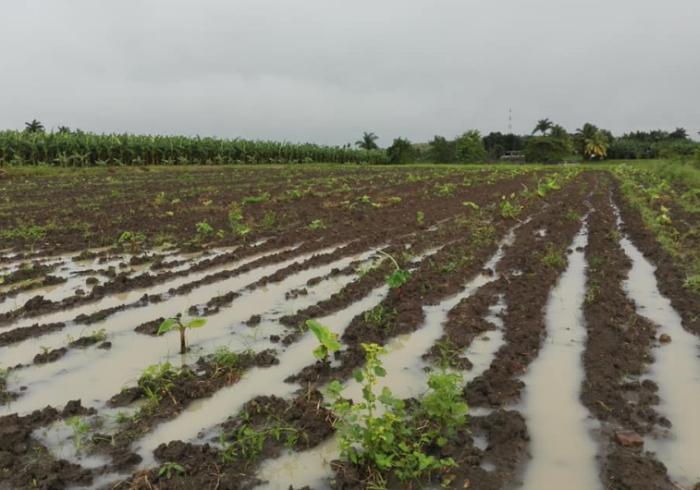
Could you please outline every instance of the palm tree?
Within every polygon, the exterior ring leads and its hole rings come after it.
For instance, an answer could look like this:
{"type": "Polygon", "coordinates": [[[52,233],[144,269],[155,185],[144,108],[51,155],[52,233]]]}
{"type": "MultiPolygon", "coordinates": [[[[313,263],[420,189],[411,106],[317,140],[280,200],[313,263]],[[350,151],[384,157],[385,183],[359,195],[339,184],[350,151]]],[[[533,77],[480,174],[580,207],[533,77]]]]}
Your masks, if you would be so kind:
{"type": "Polygon", "coordinates": [[[44,127],[42,123],[36,119],[34,119],[30,122],[25,122],[25,131],[31,133],[35,133],[44,132],[44,127]]]}
{"type": "Polygon", "coordinates": [[[61,134],[65,134],[70,133],[70,128],[66,126],[58,126],[57,131],[57,132],[61,134]]]}
{"type": "Polygon", "coordinates": [[[541,132],[542,135],[545,135],[547,131],[553,129],[554,125],[548,118],[544,118],[546,119],[539,120],[537,124],[532,133],[533,135],[537,132],[541,132]]]}
{"type": "Polygon", "coordinates": [[[357,146],[364,149],[368,151],[375,149],[379,149],[376,141],[379,137],[372,132],[364,132],[361,140],[358,140],[356,143],[357,146]]]}
{"type": "Polygon", "coordinates": [[[584,155],[588,160],[601,160],[606,158],[609,144],[607,136],[600,130],[596,130],[593,135],[585,140],[584,155]]]}

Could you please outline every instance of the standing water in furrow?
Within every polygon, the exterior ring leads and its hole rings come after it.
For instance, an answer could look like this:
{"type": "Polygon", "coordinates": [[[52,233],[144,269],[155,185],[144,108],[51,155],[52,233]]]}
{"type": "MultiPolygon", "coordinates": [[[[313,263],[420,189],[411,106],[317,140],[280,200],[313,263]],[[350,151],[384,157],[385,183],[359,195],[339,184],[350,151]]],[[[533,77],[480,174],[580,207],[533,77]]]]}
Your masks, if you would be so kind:
{"type": "MultiPolygon", "coordinates": [[[[212,437],[216,436],[217,426],[229,417],[236,414],[246,402],[257,396],[273,393],[277,396],[289,396],[301,386],[293,383],[286,383],[285,379],[307,365],[312,352],[317,343],[316,339],[308,330],[301,339],[279,355],[279,364],[265,368],[254,368],[243,374],[241,380],[229,387],[221,389],[212,397],[195,402],[176,418],[159,426],[155,431],[134,444],[134,449],[144,458],[141,467],[145,467],[153,463],[153,450],[161,444],[174,440],[182,440],[186,441],[194,439],[200,434],[206,434],[212,437]]],[[[369,295],[345,309],[318,320],[340,336],[352,319],[357,315],[381,302],[389,289],[385,286],[381,286],[372,291],[369,295]]]]}
{"type": "MultiPolygon", "coordinates": [[[[497,279],[497,275],[480,273],[466,284],[460,292],[435,305],[425,307],[425,320],[422,327],[414,332],[398,336],[386,344],[387,354],[382,357],[382,364],[386,371],[386,376],[378,379],[377,390],[388,386],[397,398],[407,398],[417,396],[427,390],[428,365],[421,356],[442,336],[444,324],[447,320],[448,313],[461,301],[471,295],[481,287],[497,279]]],[[[289,452],[278,458],[264,462],[258,472],[258,478],[268,481],[261,487],[270,490],[286,490],[291,484],[295,487],[310,486],[314,488],[326,488],[328,479],[332,477],[330,462],[339,458],[338,438],[334,435],[316,447],[302,452],[289,452]]],[[[496,252],[485,265],[485,269],[495,270],[506,250],[514,241],[516,227],[513,227],[501,242],[496,252]]],[[[480,351],[477,355],[482,362],[475,366],[476,370],[484,369],[489,366],[488,354],[493,355],[498,348],[497,344],[502,337],[497,335],[493,337],[493,343],[482,341],[489,346],[474,346],[480,351]]],[[[362,400],[361,385],[353,379],[346,383],[342,396],[358,402],[362,400]]],[[[495,308],[491,309],[491,313],[497,313],[505,307],[502,302],[495,308]]],[[[469,373],[469,379],[478,376],[480,372],[469,373]]],[[[495,324],[499,321],[492,316],[495,324]]]]}
{"type": "Polygon", "coordinates": [[[629,296],[635,303],[638,314],[645,317],[660,327],[659,334],[668,335],[667,342],[658,347],[649,377],[658,385],[660,400],[658,411],[671,421],[672,426],[666,433],[653,435],[646,440],[647,449],[653,451],[666,466],[670,477],[684,488],[690,488],[700,481],[700,418],[697,411],[700,406],[700,348],[698,339],[683,328],[681,318],[671,305],[670,300],[659,292],[655,275],[655,268],[626,236],[620,242],[624,251],[632,261],[632,267],[624,286],[629,296]]]}
{"type": "MultiPolygon", "coordinates": [[[[149,364],[180,358],[176,347],[178,340],[176,335],[162,338],[143,335],[132,330],[138,323],[137,317],[127,311],[107,321],[109,338],[113,345],[109,357],[94,349],[71,349],[67,355],[55,363],[30,367],[16,372],[11,379],[13,386],[25,385],[29,387],[26,393],[12,404],[5,407],[0,407],[0,414],[15,412],[24,413],[42,407],[48,403],[61,404],[78,397],[91,406],[100,404],[126,383],[134,382],[149,364]],[[118,318],[119,328],[114,325],[118,318]]],[[[193,361],[204,352],[212,351],[224,342],[233,350],[245,348],[266,343],[270,333],[280,333],[277,324],[262,323],[255,331],[241,325],[254,313],[263,314],[290,302],[285,299],[285,293],[290,286],[299,286],[319,272],[328,273],[335,267],[344,267],[358,257],[346,257],[317,269],[302,271],[284,281],[246,292],[228,309],[209,317],[206,327],[192,335],[193,350],[191,356],[193,361]],[[230,335],[233,327],[237,335],[230,335]]],[[[174,302],[167,302],[151,305],[144,310],[149,318],[168,317],[173,315],[183,308],[183,299],[199,304],[206,301],[208,297],[188,295],[180,298],[173,298],[174,302]]],[[[323,296],[328,296],[341,287],[344,280],[338,284],[332,281],[320,285],[324,289],[328,288],[323,296]]],[[[305,296],[296,301],[303,306],[314,300],[313,296],[305,296]]],[[[256,279],[262,276],[261,271],[253,276],[246,274],[237,279],[256,279]]]]}
{"type": "Polygon", "coordinates": [[[601,487],[596,459],[596,446],[591,435],[594,425],[579,398],[584,375],[582,360],[586,334],[582,310],[586,286],[586,265],[583,249],[587,243],[587,228],[585,223],[572,244],[574,250],[569,256],[569,265],[550,294],[546,310],[546,320],[547,337],[538,358],[534,361],[523,380],[526,386],[523,409],[531,439],[531,451],[532,459],[525,470],[523,488],[527,490],[540,490],[548,488],[565,488],[569,490],[593,490],[601,487]]]}

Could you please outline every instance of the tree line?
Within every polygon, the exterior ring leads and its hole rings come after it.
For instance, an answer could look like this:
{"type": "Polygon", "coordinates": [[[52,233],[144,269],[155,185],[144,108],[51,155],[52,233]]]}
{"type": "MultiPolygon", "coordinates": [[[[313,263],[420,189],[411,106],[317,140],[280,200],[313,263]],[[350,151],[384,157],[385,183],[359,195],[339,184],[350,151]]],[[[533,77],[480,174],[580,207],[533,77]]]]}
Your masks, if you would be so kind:
{"type": "MultiPolygon", "coordinates": [[[[506,156],[510,159],[532,162],[551,163],[566,161],[600,161],[608,159],[649,159],[700,155],[700,143],[693,141],[684,128],[677,128],[673,131],[655,130],[630,132],[616,138],[609,130],[600,128],[588,122],[572,133],[548,119],[540,119],[530,135],[505,134],[495,131],[483,136],[476,130],[471,130],[453,139],[437,135],[427,144],[412,144],[404,138],[396,138],[387,150],[388,163],[428,162],[441,163],[473,163],[499,160],[506,156]]],[[[361,142],[364,148],[378,148],[367,142],[376,140],[376,136],[366,132],[361,142]]]]}
{"type": "Polygon", "coordinates": [[[477,130],[470,130],[453,139],[437,135],[427,143],[414,143],[405,138],[397,138],[385,149],[379,147],[376,133],[365,132],[354,145],[333,146],[281,142],[175,136],[160,136],[121,134],[96,134],[61,126],[54,131],[46,131],[42,123],[36,119],[26,123],[23,131],[0,131],[0,165],[45,164],[63,166],[209,164],[264,163],[384,163],[397,164],[417,162],[436,163],[478,163],[504,159],[546,163],[569,161],[599,161],[607,159],[648,159],[700,155],[700,144],[690,139],[686,129],[641,131],[632,132],[616,137],[609,131],[588,122],[572,133],[546,118],[538,121],[531,133],[527,135],[492,132],[484,136],[477,130]]]}

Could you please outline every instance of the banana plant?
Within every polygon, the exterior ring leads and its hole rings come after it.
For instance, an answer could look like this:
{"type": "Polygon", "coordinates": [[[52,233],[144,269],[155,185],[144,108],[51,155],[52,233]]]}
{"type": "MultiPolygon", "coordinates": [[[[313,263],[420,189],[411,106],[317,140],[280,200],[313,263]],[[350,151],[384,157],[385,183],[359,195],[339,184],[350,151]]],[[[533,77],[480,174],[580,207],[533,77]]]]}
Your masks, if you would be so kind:
{"type": "Polygon", "coordinates": [[[186,330],[195,329],[203,327],[207,322],[207,320],[202,318],[194,318],[184,323],[179,315],[178,316],[164,320],[159,327],[157,334],[159,336],[174,330],[178,330],[180,334],[180,353],[185,354],[187,350],[186,341],[186,330]]]}

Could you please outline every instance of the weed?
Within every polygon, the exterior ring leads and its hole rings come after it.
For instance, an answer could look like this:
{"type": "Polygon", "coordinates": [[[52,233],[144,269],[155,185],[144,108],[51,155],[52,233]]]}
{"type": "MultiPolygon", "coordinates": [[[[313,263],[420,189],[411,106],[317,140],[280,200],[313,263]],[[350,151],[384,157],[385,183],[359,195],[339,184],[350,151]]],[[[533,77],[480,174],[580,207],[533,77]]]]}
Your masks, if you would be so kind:
{"type": "Polygon", "coordinates": [[[471,201],[467,201],[463,202],[463,205],[472,208],[470,209],[479,210],[480,208],[481,207],[477,204],[471,201]]]}
{"type": "Polygon", "coordinates": [[[67,426],[71,428],[73,432],[72,437],[75,448],[78,453],[82,452],[85,444],[85,440],[90,431],[90,425],[79,417],[77,416],[68,418],[65,422],[67,426]]]}
{"type": "Polygon", "coordinates": [[[184,323],[182,321],[179,315],[178,316],[167,319],[160,324],[157,335],[162,335],[176,329],[180,332],[180,353],[185,354],[187,350],[185,335],[186,330],[201,328],[207,323],[206,319],[198,318],[194,318],[184,323]]]}
{"type": "Polygon", "coordinates": [[[270,229],[275,227],[277,223],[277,217],[274,211],[268,211],[264,216],[262,222],[262,226],[266,229],[270,229]]]}
{"type": "Polygon", "coordinates": [[[282,441],[284,438],[284,446],[290,449],[294,447],[299,439],[300,431],[293,427],[283,425],[279,420],[273,419],[272,426],[264,429],[256,429],[247,423],[248,415],[244,413],[242,425],[230,434],[221,433],[219,440],[224,449],[221,454],[221,459],[225,462],[233,461],[241,457],[248,460],[252,460],[258,457],[262,453],[266,440],[270,438],[275,441],[282,441]]]}
{"type": "Polygon", "coordinates": [[[175,474],[184,475],[186,472],[185,468],[181,465],[177,463],[171,462],[166,462],[162,464],[158,473],[158,478],[164,477],[169,480],[175,474]]]}
{"type": "Polygon", "coordinates": [[[196,236],[195,240],[199,243],[203,242],[212,235],[214,234],[214,229],[207,221],[203,221],[196,224],[196,236]]]}
{"type": "Polygon", "coordinates": [[[125,231],[121,233],[118,239],[118,245],[127,248],[131,249],[132,251],[137,250],[145,243],[146,239],[145,234],[139,232],[125,231]]]}
{"type": "Polygon", "coordinates": [[[148,412],[154,410],[160,403],[163,397],[167,395],[175,402],[171,390],[174,386],[174,380],[183,372],[172,366],[168,361],[164,363],[152,365],[146,368],[140,377],[137,383],[147,397],[147,404],[145,408],[148,412]]]}
{"type": "Polygon", "coordinates": [[[315,219],[309,223],[308,228],[313,231],[319,230],[321,229],[325,229],[326,227],[325,225],[321,219],[315,219]]]}
{"type": "Polygon", "coordinates": [[[559,270],[563,269],[566,265],[566,259],[562,251],[554,246],[550,244],[547,249],[545,253],[542,257],[542,263],[551,268],[559,270]]]}
{"type": "Polygon", "coordinates": [[[466,420],[466,405],[461,400],[461,378],[455,374],[431,375],[429,382],[430,391],[419,400],[419,409],[409,412],[403,400],[397,399],[387,386],[378,395],[375,391],[379,379],[387,374],[378,356],[386,353],[384,347],[374,344],[362,344],[366,357],[366,365],[353,373],[355,380],[362,385],[362,401],[353,403],[340,397],[344,387],[337,381],[330,383],[328,392],[333,401],[331,407],[337,418],[335,422],[339,436],[341,455],[353,464],[365,467],[376,473],[371,483],[376,487],[382,487],[389,473],[393,473],[402,482],[418,479],[432,472],[456,466],[451,458],[440,459],[426,453],[432,444],[445,445],[448,440],[466,420]]]}
{"type": "Polygon", "coordinates": [[[249,204],[257,204],[269,201],[270,197],[270,195],[267,191],[256,196],[249,196],[245,197],[242,201],[244,205],[249,204]]]}
{"type": "MultiPolygon", "coordinates": [[[[515,219],[519,215],[523,208],[523,207],[517,204],[513,203],[503,195],[500,204],[500,213],[502,218],[507,219],[515,219]]],[[[514,194],[511,194],[511,199],[515,198],[514,194]]]]}
{"type": "Polygon", "coordinates": [[[417,224],[421,226],[424,224],[425,218],[424,212],[419,210],[416,214],[416,218],[417,224]]]}
{"type": "Polygon", "coordinates": [[[573,209],[569,209],[567,212],[566,216],[565,216],[567,220],[574,222],[580,221],[581,217],[579,213],[573,209]]]}
{"type": "Polygon", "coordinates": [[[692,291],[700,295],[700,274],[694,274],[689,276],[688,276],[684,282],[683,287],[692,291]]]}

